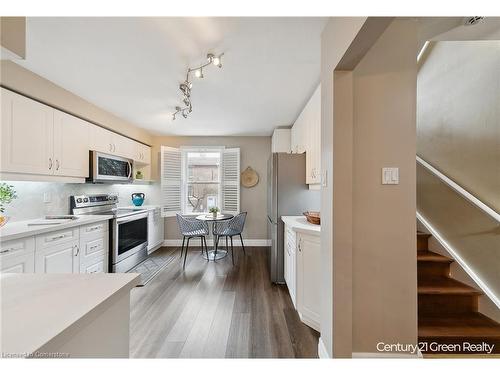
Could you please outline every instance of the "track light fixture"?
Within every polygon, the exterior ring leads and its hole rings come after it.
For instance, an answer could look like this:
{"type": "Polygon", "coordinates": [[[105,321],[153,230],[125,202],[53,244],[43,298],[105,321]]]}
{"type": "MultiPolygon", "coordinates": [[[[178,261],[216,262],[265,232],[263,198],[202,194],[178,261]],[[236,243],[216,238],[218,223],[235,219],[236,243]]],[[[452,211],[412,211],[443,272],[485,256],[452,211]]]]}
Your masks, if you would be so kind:
{"type": "Polygon", "coordinates": [[[207,62],[201,65],[194,68],[188,68],[185,81],[180,84],[179,88],[182,93],[183,97],[182,102],[184,105],[184,107],[176,106],[175,111],[172,115],[172,119],[175,120],[178,114],[182,115],[182,117],[187,118],[192,111],[192,105],[190,97],[191,95],[192,83],[190,80],[190,74],[194,72],[194,76],[200,79],[204,78],[203,69],[210,65],[218,66],[217,67],[222,69],[222,59],[223,53],[217,56],[211,53],[207,53],[207,62]]]}

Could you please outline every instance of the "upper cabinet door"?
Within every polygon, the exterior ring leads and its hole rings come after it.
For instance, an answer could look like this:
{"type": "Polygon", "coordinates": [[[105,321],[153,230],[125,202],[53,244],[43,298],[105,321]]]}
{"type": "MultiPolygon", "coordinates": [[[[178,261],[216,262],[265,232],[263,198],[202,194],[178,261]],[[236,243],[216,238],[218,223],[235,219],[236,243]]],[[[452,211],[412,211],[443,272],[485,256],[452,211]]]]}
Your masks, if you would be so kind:
{"type": "Polygon", "coordinates": [[[140,163],[145,164],[150,164],[151,162],[151,147],[148,146],[138,142],[135,142],[136,146],[136,150],[134,158],[134,160],[140,163]]]}
{"type": "Polygon", "coordinates": [[[92,126],[90,132],[90,140],[89,142],[90,150],[97,151],[109,154],[113,154],[113,142],[112,144],[113,133],[99,126],[92,126]]]}
{"type": "Polygon", "coordinates": [[[1,119],[1,172],[53,175],[55,163],[53,159],[53,109],[40,103],[4,89],[1,89],[1,106],[2,110],[1,119]]]}
{"type": "Polygon", "coordinates": [[[89,148],[90,124],[78,118],[59,111],[55,111],[54,116],[54,157],[55,161],[54,174],[63,176],[78,177],[89,177],[89,148]]]}
{"type": "Polygon", "coordinates": [[[113,154],[123,157],[134,159],[136,151],[136,142],[133,140],[124,136],[114,133],[112,139],[113,147],[113,154]]]}

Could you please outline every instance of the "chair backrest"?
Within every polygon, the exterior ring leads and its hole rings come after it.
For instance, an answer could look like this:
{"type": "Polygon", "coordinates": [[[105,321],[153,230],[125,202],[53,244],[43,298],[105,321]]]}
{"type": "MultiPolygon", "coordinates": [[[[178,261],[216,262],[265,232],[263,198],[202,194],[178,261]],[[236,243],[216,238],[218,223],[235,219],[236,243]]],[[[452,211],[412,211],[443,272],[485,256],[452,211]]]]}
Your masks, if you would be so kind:
{"type": "Polygon", "coordinates": [[[240,233],[243,231],[245,222],[246,220],[247,212],[241,212],[233,218],[228,222],[228,226],[230,229],[240,233]]]}
{"type": "Polygon", "coordinates": [[[185,217],[179,214],[176,214],[176,217],[181,234],[185,235],[183,234],[189,233],[195,231],[203,230],[208,232],[208,225],[204,222],[199,220],[188,218],[185,217]]]}

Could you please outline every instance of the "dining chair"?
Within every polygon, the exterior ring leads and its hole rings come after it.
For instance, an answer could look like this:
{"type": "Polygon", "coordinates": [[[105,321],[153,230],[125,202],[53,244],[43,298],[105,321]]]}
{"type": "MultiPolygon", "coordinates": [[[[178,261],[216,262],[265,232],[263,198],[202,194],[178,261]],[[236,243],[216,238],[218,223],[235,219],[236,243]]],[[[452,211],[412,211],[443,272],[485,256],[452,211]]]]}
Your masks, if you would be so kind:
{"type": "Polygon", "coordinates": [[[183,270],[185,267],[190,239],[199,237],[201,241],[201,247],[202,255],[204,248],[207,254],[207,260],[208,258],[208,249],[205,236],[209,234],[208,223],[194,219],[188,218],[178,214],[176,216],[180,232],[183,236],[181,251],[181,260],[184,250],[185,250],[183,266],[183,270]],[[186,247],[185,244],[186,238],[187,240],[186,247]]]}
{"type": "Polygon", "coordinates": [[[220,237],[225,237],[226,241],[226,251],[228,248],[228,238],[230,239],[231,247],[232,262],[234,266],[234,259],[233,236],[239,236],[244,254],[246,254],[243,240],[242,236],[242,232],[246,221],[247,212],[242,212],[229,220],[216,222],[214,223],[213,233],[216,238],[215,255],[217,252],[218,245],[220,237]]]}

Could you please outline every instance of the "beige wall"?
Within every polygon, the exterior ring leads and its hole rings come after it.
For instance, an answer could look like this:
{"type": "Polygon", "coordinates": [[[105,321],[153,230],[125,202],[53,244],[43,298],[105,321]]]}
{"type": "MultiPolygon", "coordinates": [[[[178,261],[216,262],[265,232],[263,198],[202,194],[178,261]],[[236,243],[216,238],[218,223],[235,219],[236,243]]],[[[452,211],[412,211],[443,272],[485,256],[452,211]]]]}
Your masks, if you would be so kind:
{"type": "MultiPolygon", "coordinates": [[[[161,145],[173,147],[188,146],[212,146],[239,147],[241,155],[241,170],[243,171],[247,166],[251,166],[259,175],[259,184],[252,188],[245,188],[241,186],[240,209],[248,212],[247,219],[243,236],[248,239],[268,239],[267,226],[267,162],[271,154],[271,137],[209,137],[155,137],[153,148],[153,179],[158,179],[159,163],[159,154],[161,145]]],[[[165,223],[165,239],[181,239],[175,218],[166,218],[165,223]]],[[[181,120],[179,120],[178,126],[182,126],[181,120]]]]}
{"type": "Polygon", "coordinates": [[[471,41],[467,42],[437,42],[434,46],[421,66],[418,74],[417,121],[417,149],[418,155],[491,207],[500,213],[500,51],[500,41],[471,41]]]}
{"type": "MultiPolygon", "coordinates": [[[[352,334],[351,317],[351,246],[345,243],[349,229],[343,231],[340,225],[349,225],[351,211],[349,198],[342,194],[343,191],[350,191],[349,182],[347,187],[333,188],[350,177],[351,165],[345,165],[345,158],[352,159],[352,154],[341,152],[342,145],[349,147],[349,141],[345,142],[345,131],[349,132],[353,125],[340,123],[342,114],[337,113],[334,120],[334,102],[336,103],[336,95],[340,92],[334,84],[334,70],[353,41],[366,20],[364,16],[331,18],[323,31],[321,39],[321,153],[322,176],[328,180],[321,190],[321,214],[322,218],[321,245],[321,293],[322,297],[320,342],[329,357],[350,357],[352,351],[351,338],[352,334]]],[[[349,100],[348,95],[337,103],[342,109],[349,100]]]]}
{"type": "Polygon", "coordinates": [[[147,144],[152,144],[152,137],[148,132],[104,110],[76,95],[68,91],[48,80],[18,65],[11,61],[1,60],[1,67],[0,84],[5,87],[62,110],[75,115],[119,133],[147,144]]]}
{"type": "Polygon", "coordinates": [[[21,58],[26,58],[26,17],[0,17],[0,45],[13,53],[21,58]]]}
{"type": "Polygon", "coordinates": [[[417,281],[416,242],[416,188],[415,165],[416,141],[416,79],[417,29],[415,20],[398,19],[393,21],[353,71],[354,103],[353,162],[353,352],[377,352],[377,342],[415,344],[417,340],[417,281]],[[399,167],[400,185],[381,185],[381,167],[399,167]]]}

